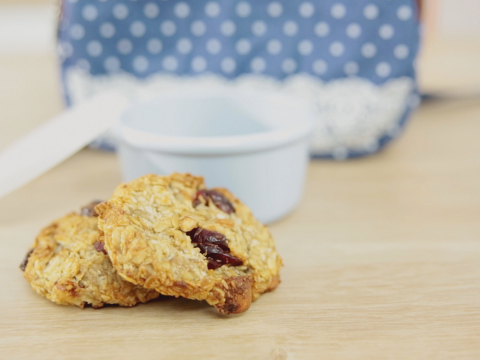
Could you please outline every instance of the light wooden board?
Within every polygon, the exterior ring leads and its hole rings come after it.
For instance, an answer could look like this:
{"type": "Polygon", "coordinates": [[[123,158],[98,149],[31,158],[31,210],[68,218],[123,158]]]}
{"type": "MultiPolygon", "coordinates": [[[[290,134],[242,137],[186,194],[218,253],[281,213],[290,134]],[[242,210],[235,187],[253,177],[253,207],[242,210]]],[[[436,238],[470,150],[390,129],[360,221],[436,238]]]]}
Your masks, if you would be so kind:
{"type": "MultiPolygon", "coordinates": [[[[165,299],[130,309],[110,307],[101,310],[69,308],[56,305],[38,296],[23,278],[18,266],[37,232],[52,220],[92,199],[108,197],[120,180],[118,165],[113,154],[85,150],[32,183],[0,200],[0,359],[9,359],[278,359],[480,359],[480,172],[480,99],[427,104],[413,117],[404,135],[385,151],[372,157],[343,163],[316,161],[310,166],[304,198],[296,212],[270,227],[285,261],[281,284],[277,290],[260,298],[246,314],[228,318],[220,316],[205,303],[178,299],[165,299]]],[[[50,64],[30,87],[18,87],[18,81],[29,84],[27,75],[7,73],[12,80],[12,92],[0,86],[3,95],[1,148],[30,126],[58,111],[60,104],[53,85],[54,69],[48,60],[3,61],[13,69],[50,64]],[[37,81],[50,78],[43,89],[37,81]]]]}
{"type": "Polygon", "coordinates": [[[69,308],[55,305],[35,294],[23,278],[18,265],[38,230],[52,220],[92,199],[108,197],[121,178],[114,155],[85,150],[34,182],[0,201],[0,352],[11,358],[82,358],[99,359],[113,357],[139,359],[207,358],[254,359],[326,359],[341,358],[381,359],[480,358],[480,143],[477,139],[480,129],[480,101],[426,106],[416,114],[404,136],[384,152],[373,157],[345,163],[313,162],[309,170],[305,197],[296,212],[271,227],[285,261],[280,287],[274,292],[261,297],[246,314],[229,318],[222,317],[204,303],[185,300],[167,299],[129,309],[111,307],[100,310],[69,308]]]}

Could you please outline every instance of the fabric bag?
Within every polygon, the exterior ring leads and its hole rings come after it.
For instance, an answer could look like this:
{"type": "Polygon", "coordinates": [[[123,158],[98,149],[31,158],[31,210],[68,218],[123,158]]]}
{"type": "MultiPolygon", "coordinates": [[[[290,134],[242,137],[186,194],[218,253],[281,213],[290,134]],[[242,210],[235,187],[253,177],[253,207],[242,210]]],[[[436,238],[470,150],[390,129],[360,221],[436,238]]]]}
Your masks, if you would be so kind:
{"type": "MultiPolygon", "coordinates": [[[[401,133],[411,111],[420,102],[416,90],[414,65],[419,43],[418,8],[414,0],[317,0],[303,1],[281,0],[194,0],[151,0],[147,1],[115,0],[63,0],[59,25],[58,46],[66,104],[75,104],[101,91],[115,89],[135,100],[173,89],[203,89],[207,87],[234,87],[282,92],[309,99],[315,104],[318,114],[311,152],[313,156],[340,159],[365,155],[376,152],[401,133]]],[[[113,145],[106,137],[96,144],[102,146],[113,145]]]]}

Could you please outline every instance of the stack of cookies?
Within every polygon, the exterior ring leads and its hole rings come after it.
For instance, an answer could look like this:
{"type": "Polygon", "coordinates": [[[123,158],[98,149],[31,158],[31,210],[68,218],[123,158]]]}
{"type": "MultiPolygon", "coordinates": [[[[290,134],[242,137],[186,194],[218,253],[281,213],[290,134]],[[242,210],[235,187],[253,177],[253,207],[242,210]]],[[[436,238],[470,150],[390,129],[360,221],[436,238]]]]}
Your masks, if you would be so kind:
{"type": "Polygon", "coordinates": [[[105,202],[95,202],[83,208],[80,214],[72,213],[56,221],[41,231],[34,244],[21,266],[25,276],[35,291],[58,304],[82,307],[89,305],[97,309],[106,304],[130,306],[156,298],[160,294],[199,300],[205,300],[223,314],[234,314],[246,311],[252,302],[265,292],[273,290],[279,283],[279,272],[282,261],[276,250],[274,241],[266,226],[261,224],[246,206],[227,190],[222,188],[206,189],[202,177],[176,173],[169,176],[147,175],[117,188],[111,199],[105,202]]]}

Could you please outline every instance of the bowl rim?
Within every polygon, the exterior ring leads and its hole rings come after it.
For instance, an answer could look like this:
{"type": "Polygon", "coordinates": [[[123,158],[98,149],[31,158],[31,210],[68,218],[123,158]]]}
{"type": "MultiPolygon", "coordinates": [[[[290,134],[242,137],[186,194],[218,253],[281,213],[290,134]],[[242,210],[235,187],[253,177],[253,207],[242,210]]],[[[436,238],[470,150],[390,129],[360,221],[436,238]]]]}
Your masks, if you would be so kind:
{"type": "Polygon", "coordinates": [[[310,103],[298,97],[267,91],[243,91],[236,89],[222,89],[222,91],[209,91],[200,93],[196,91],[181,91],[169,92],[162,95],[153,97],[146,101],[137,101],[131,104],[121,117],[118,130],[120,141],[137,149],[150,150],[169,153],[184,154],[215,155],[254,152],[277,148],[308,138],[312,134],[314,123],[313,119],[314,113],[310,103]],[[305,113],[309,115],[307,119],[299,119],[290,125],[275,129],[269,129],[258,133],[243,135],[206,137],[194,137],[162,135],[132,128],[132,127],[122,123],[122,118],[139,106],[156,102],[161,98],[164,102],[166,97],[177,98],[186,96],[193,96],[199,98],[205,98],[211,96],[222,97],[261,96],[278,98],[296,102],[304,108],[305,113]]]}

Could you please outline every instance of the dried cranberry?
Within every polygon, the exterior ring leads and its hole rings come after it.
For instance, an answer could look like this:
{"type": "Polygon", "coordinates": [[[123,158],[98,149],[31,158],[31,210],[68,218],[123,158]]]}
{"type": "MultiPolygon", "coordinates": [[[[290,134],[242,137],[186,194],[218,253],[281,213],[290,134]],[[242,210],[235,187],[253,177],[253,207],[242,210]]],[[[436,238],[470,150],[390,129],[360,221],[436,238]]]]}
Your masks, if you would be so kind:
{"type": "Polygon", "coordinates": [[[223,264],[211,258],[207,258],[208,262],[208,269],[212,269],[214,270],[222,266],[223,264]]]}
{"type": "Polygon", "coordinates": [[[89,204],[83,207],[82,206],[81,213],[82,215],[87,216],[93,217],[97,217],[100,216],[96,213],[95,209],[95,206],[101,203],[103,201],[96,200],[94,201],[93,201],[89,204]]]}
{"type": "Polygon", "coordinates": [[[101,252],[102,252],[106,255],[107,255],[107,251],[104,248],[104,244],[103,242],[95,241],[95,243],[93,245],[96,250],[96,251],[101,252]]]}
{"type": "Polygon", "coordinates": [[[226,237],[222,234],[217,232],[204,229],[200,228],[196,228],[187,233],[192,239],[196,239],[192,242],[197,243],[210,244],[215,245],[221,248],[226,251],[230,251],[228,246],[226,237]]]}
{"type": "Polygon", "coordinates": [[[217,232],[200,228],[195,228],[187,233],[194,245],[200,249],[201,253],[205,255],[208,261],[208,269],[216,269],[223,265],[239,266],[244,264],[242,261],[230,253],[230,249],[228,246],[226,237],[222,234],[217,232]]]}
{"type": "Polygon", "coordinates": [[[198,190],[195,198],[193,201],[193,205],[194,207],[198,206],[201,202],[199,197],[203,197],[207,202],[212,201],[215,206],[226,213],[230,214],[235,212],[235,209],[232,204],[222,193],[217,190],[198,190]]]}
{"type": "Polygon", "coordinates": [[[195,245],[200,249],[203,254],[208,254],[211,258],[213,254],[223,253],[221,252],[223,251],[219,246],[206,244],[200,243],[196,243],[195,245]]]}
{"type": "Polygon", "coordinates": [[[31,249],[26,255],[24,259],[20,265],[20,269],[23,271],[25,271],[26,267],[28,264],[29,258],[33,252],[34,250],[35,249],[31,249]]]}
{"type": "Polygon", "coordinates": [[[229,253],[221,252],[222,253],[218,253],[210,254],[210,257],[214,259],[214,260],[223,264],[225,264],[233,266],[239,266],[243,265],[243,262],[239,259],[229,253]]]}

